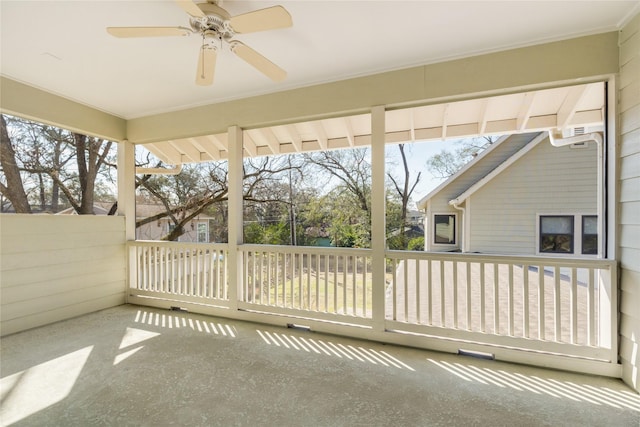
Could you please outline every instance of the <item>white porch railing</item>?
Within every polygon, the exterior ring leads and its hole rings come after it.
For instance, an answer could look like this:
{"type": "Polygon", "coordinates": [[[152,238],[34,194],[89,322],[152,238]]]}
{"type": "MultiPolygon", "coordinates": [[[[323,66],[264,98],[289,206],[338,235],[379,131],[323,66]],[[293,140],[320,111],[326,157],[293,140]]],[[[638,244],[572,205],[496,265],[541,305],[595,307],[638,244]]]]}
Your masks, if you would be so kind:
{"type": "Polygon", "coordinates": [[[243,279],[244,287],[241,308],[250,308],[285,314],[298,314],[305,317],[320,315],[322,319],[331,319],[338,320],[338,316],[348,316],[349,323],[363,323],[356,318],[371,319],[372,286],[371,269],[371,251],[364,249],[353,249],[248,245],[242,245],[242,250],[244,265],[243,279]]]}
{"type": "Polygon", "coordinates": [[[170,242],[148,241],[136,241],[129,244],[131,288],[136,288],[136,295],[201,303],[212,303],[216,305],[228,305],[228,277],[226,261],[227,257],[227,249],[225,244],[190,244],[170,242]]]}
{"type": "Polygon", "coordinates": [[[465,340],[614,361],[616,350],[616,264],[612,261],[537,257],[491,256],[475,254],[428,253],[391,251],[387,253],[387,262],[392,278],[387,289],[385,316],[388,328],[416,332],[431,335],[452,335],[465,340]]]}
{"type": "Polygon", "coordinates": [[[493,256],[474,254],[386,251],[386,277],[372,277],[371,249],[354,249],[253,245],[240,245],[238,256],[238,283],[228,284],[227,244],[190,244],[171,242],[139,242],[130,242],[130,295],[140,304],[146,298],[215,307],[231,308],[261,316],[281,316],[335,323],[348,330],[349,325],[370,329],[376,338],[399,332],[406,336],[436,338],[463,343],[573,357],[617,364],[617,286],[616,265],[615,261],[521,256],[493,256]],[[373,286],[385,286],[384,313],[374,313],[373,286]],[[384,319],[383,329],[373,319],[384,319]],[[237,295],[237,301],[230,301],[230,295],[237,295]]]}

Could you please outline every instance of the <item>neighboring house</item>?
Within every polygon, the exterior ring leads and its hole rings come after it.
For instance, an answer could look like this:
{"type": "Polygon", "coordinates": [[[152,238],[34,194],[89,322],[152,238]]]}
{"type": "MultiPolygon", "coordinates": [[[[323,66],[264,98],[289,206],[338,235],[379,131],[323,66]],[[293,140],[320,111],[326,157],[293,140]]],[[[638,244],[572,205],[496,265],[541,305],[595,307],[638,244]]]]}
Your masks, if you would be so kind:
{"type": "Polygon", "coordinates": [[[597,183],[597,145],[593,142],[573,146],[555,147],[551,145],[547,132],[508,135],[503,137],[489,147],[458,172],[418,202],[418,208],[425,212],[425,251],[453,251],[506,254],[598,256],[597,183]]]}
{"type": "MultiPolygon", "coordinates": [[[[189,242],[208,243],[210,239],[209,227],[212,217],[202,214],[200,214],[188,222],[184,227],[185,232],[178,239],[179,242],[189,242]]],[[[168,216],[136,228],[136,240],[160,240],[170,232],[175,225],[168,216]]],[[[136,203],[136,221],[147,218],[166,211],[163,205],[144,204],[136,203]]]]}
{"type": "MultiPolygon", "coordinates": [[[[185,232],[178,239],[179,242],[190,242],[207,243],[210,241],[209,226],[212,217],[201,214],[189,221],[184,228],[185,232]]],[[[136,240],[160,240],[170,232],[174,225],[170,218],[165,217],[136,228],[136,240]]],[[[151,204],[136,204],[136,220],[140,220],[161,213],[166,212],[164,206],[151,204]]],[[[95,202],[93,211],[95,215],[107,215],[113,206],[113,202],[95,202]]],[[[68,208],[56,214],[58,215],[77,215],[76,211],[72,208],[68,208]]]]}

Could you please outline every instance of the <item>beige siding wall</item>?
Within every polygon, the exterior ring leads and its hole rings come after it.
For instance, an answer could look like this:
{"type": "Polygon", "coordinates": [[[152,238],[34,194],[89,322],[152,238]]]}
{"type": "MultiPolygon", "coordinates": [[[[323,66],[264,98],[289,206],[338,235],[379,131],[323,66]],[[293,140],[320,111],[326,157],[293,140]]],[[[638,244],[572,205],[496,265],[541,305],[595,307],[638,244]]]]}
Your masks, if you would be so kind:
{"type": "Polygon", "coordinates": [[[624,27],[619,36],[620,52],[619,116],[620,120],[620,185],[619,258],[621,265],[621,342],[620,355],[623,366],[623,379],[640,393],[640,13],[631,22],[624,27]]]}
{"type": "Polygon", "coordinates": [[[125,284],[126,274],[124,217],[31,215],[6,215],[0,215],[0,334],[4,335],[125,303],[125,284]]]}
{"type": "Polygon", "coordinates": [[[545,139],[471,196],[470,211],[470,252],[510,254],[537,254],[537,235],[536,226],[538,214],[597,214],[597,178],[597,147],[595,143],[589,143],[588,148],[554,147],[545,139]]]}

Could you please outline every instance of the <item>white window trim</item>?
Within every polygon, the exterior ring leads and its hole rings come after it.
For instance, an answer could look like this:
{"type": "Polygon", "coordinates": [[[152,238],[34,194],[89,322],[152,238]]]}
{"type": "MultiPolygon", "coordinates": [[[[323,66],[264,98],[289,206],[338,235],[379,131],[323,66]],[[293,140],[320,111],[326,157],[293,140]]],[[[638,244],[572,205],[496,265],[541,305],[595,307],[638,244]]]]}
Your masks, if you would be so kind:
{"type": "MultiPolygon", "coordinates": [[[[536,240],[535,245],[536,255],[543,256],[548,256],[573,258],[577,257],[588,258],[598,258],[599,254],[582,254],[582,218],[586,216],[597,216],[597,212],[543,212],[541,213],[536,213],[536,232],[535,236],[536,240]],[[574,241],[573,248],[573,253],[541,252],[540,249],[540,217],[544,217],[546,216],[572,216],[574,220],[574,224],[573,237],[574,241]]],[[[599,242],[602,237],[598,235],[599,242]]],[[[598,246],[600,252],[600,243],[598,246]]]]}
{"type": "Polygon", "coordinates": [[[208,221],[204,222],[205,221],[201,221],[196,223],[196,242],[199,243],[209,243],[209,238],[208,240],[209,232],[209,226],[208,221]],[[206,230],[207,239],[204,241],[200,241],[200,235],[199,228],[201,224],[205,226],[206,230]]]}
{"type": "Polygon", "coordinates": [[[460,244],[460,225],[459,214],[455,212],[435,212],[430,215],[431,223],[429,226],[430,228],[430,240],[431,246],[435,247],[450,248],[458,248],[460,244]],[[435,243],[435,216],[438,215],[454,216],[454,243],[435,243]]]}

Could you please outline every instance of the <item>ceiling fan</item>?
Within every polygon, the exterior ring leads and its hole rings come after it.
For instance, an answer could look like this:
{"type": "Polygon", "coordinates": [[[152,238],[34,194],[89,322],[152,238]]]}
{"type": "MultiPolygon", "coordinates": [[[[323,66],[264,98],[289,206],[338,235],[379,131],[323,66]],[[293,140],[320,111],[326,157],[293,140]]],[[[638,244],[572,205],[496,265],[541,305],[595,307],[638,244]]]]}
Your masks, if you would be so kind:
{"type": "Polygon", "coordinates": [[[205,3],[195,3],[190,0],[175,0],[180,7],[190,15],[190,27],[107,27],[107,32],[118,38],[177,36],[187,36],[195,33],[202,37],[202,43],[199,54],[196,77],[196,84],[204,86],[211,85],[213,81],[218,50],[224,45],[228,45],[232,52],[262,73],[274,81],[283,81],[286,77],[287,72],[253,49],[233,37],[237,34],[242,34],[291,27],[292,21],[290,14],[281,6],[275,6],[246,13],[232,17],[226,10],[221,7],[221,1],[209,0],[205,3]]]}

